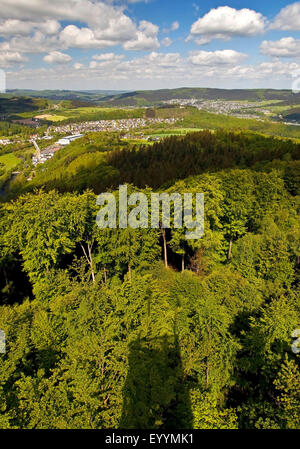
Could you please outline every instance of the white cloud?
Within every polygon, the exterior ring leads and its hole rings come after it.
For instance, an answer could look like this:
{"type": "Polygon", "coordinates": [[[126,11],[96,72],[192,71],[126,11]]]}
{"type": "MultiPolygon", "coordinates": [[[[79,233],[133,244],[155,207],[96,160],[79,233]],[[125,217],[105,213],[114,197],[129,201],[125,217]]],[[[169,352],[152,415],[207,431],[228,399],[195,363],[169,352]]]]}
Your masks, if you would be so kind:
{"type": "Polygon", "coordinates": [[[40,30],[47,35],[55,35],[60,31],[61,27],[60,23],[56,20],[54,20],[48,19],[50,20],[46,20],[44,23],[40,23],[36,24],[36,27],[40,30]]]}
{"type": "Polygon", "coordinates": [[[139,29],[133,39],[127,42],[125,42],[123,46],[125,50],[136,50],[134,51],[143,50],[149,50],[158,49],[160,46],[157,36],[159,29],[158,27],[150,22],[146,21],[140,21],[139,29]]]}
{"type": "Polygon", "coordinates": [[[282,39],[278,41],[263,41],[260,47],[260,52],[263,54],[275,57],[300,57],[300,40],[297,40],[292,37],[282,38],[282,39]]]}
{"type": "Polygon", "coordinates": [[[162,45],[166,47],[168,47],[174,42],[168,37],[164,38],[162,41],[162,45]]]}
{"type": "Polygon", "coordinates": [[[34,26],[32,22],[28,22],[22,21],[15,19],[10,19],[5,21],[0,24],[0,35],[2,36],[19,34],[20,35],[28,35],[32,33],[33,27],[34,26]]]}
{"type": "Polygon", "coordinates": [[[274,22],[271,24],[270,28],[273,29],[288,30],[286,31],[293,30],[297,31],[300,30],[300,2],[296,2],[283,8],[280,12],[275,18],[274,22]]]}
{"type": "Polygon", "coordinates": [[[3,67],[8,67],[14,64],[19,64],[27,61],[27,58],[26,58],[18,52],[1,52],[0,50],[0,66],[3,67]]]}
{"type": "MultiPolygon", "coordinates": [[[[84,0],[53,0],[49,1],[45,0],[1,0],[1,18],[10,20],[15,19],[19,21],[34,21],[42,24],[39,28],[45,34],[54,34],[58,32],[57,25],[57,21],[66,21],[80,23],[84,26],[69,25],[61,32],[60,41],[64,48],[72,47],[85,48],[103,48],[115,45],[121,44],[132,50],[148,50],[159,48],[159,44],[157,38],[158,27],[147,21],[141,21],[138,27],[132,19],[124,13],[124,8],[105,3],[104,1],[84,0]]],[[[29,25],[22,25],[22,27],[29,28],[29,25]]]]}
{"type": "Polygon", "coordinates": [[[198,44],[202,45],[209,42],[214,39],[230,40],[233,36],[246,37],[253,36],[264,32],[266,24],[266,20],[262,14],[246,8],[239,10],[226,6],[211,10],[201,18],[200,18],[192,25],[189,39],[196,39],[198,44]]]}
{"type": "Polygon", "coordinates": [[[161,67],[174,67],[181,64],[183,62],[179,53],[169,53],[165,54],[154,52],[152,52],[147,58],[148,62],[153,63],[158,66],[161,67]]]}
{"type": "Polygon", "coordinates": [[[79,28],[74,25],[69,25],[64,28],[60,34],[59,39],[64,48],[103,48],[115,45],[115,42],[106,40],[101,40],[96,38],[94,32],[90,29],[85,27],[83,28],[79,28]]]}
{"type": "Polygon", "coordinates": [[[84,68],[84,65],[80,63],[75,63],[73,66],[75,70],[80,70],[84,68]]]}
{"type": "MultiPolygon", "coordinates": [[[[231,50],[207,51],[190,52],[189,57],[183,57],[178,53],[159,53],[158,26],[146,20],[137,23],[130,17],[125,6],[139,0],[0,0],[0,36],[6,39],[0,42],[0,66],[6,67],[24,63],[28,53],[42,53],[48,55],[43,59],[53,66],[39,69],[24,68],[9,72],[8,82],[16,83],[17,87],[30,83],[32,87],[50,88],[95,87],[99,85],[117,89],[146,88],[174,87],[185,84],[200,86],[214,85],[218,87],[230,84],[234,87],[240,82],[249,87],[247,81],[262,84],[289,82],[291,78],[291,72],[300,68],[299,64],[279,61],[278,57],[299,56],[298,49],[300,41],[295,38],[284,38],[279,41],[264,41],[260,49],[261,53],[275,57],[272,61],[254,65],[245,65],[246,54],[231,50]],[[73,61],[67,53],[69,48],[95,49],[91,62],[73,61]],[[115,54],[111,48],[118,45],[129,51],[149,51],[148,55],[127,60],[124,55],[115,54]]],[[[267,21],[262,14],[249,9],[236,9],[225,6],[210,10],[191,26],[191,39],[201,46],[215,39],[229,40],[235,36],[254,36],[266,30],[267,21]]],[[[283,9],[277,17],[271,27],[285,29],[300,29],[300,2],[283,9]]],[[[161,46],[168,47],[172,41],[167,33],[161,41],[161,46]]],[[[178,21],[170,22],[168,32],[176,31],[180,26],[178,21]]]]}
{"type": "Polygon", "coordinates": [[[171,31],[175,31],[179,29],[180,27],[180,25],[178,21],[174,21],[176,22],[173,22],[171,27],[171,31]]]}
{"type": "Polygon", "coordinates": [[[117,55],[113,53],[105,53],[103,54],[97,55],[93,55],[93,57],[92,58],[98,61],[107,61],[118,60],[118,61],[124,58],[124,55],[117,55]]]}
{"type": "Polygon", "coordinates": [[[16,19],[9,19],[0,23],[0,36],[11,36],[15,35],[28,36],[35,30],[41,30],[44,34],[49,35],[53,35],[58,33],[61,27],[60,23],[58,21],[49,19],[44,22],[40,22],[24,21],[16,19]]]}
{"type": "Polygon", "coordinates": [[[44,61],[50,64],[64,64],[71,61],[72,60],[71,56],[68,55],[60,52],[58,51],[53,51],[51,52],[43,58],[44,61]]]}
{"type": "Polygon", "coordinates": [[[233,50],[224,50],[220,51],[210,51],[212,52],[204,51],[198,51],[190,52],[189,60],[192,64],[197,65],[201,65],[205,66],[225,64],[235,64],[247,58],[247,55],[233,50]]]}
{"type": "Polygon", "coordinates": [[[44,34],[40,31],[36,31],[32,36],[17,36],[8,41],[4,41],[0,43],[0,50],[5,51],[27,53],[43,53],[47,51],[51,51],[56,49],[60,46],[56,35],[52,36],[48,36],[44,34]]]}
{"type": "Polygon", "coordinates": [[[95,55],[92,57],[95,61],[91,61],[89,67],[92,69],[100,68],[104,68],[110,66],[114,66],[120,63],[121,60],[124,59],[124,55],[119,55],[112,53],[103,53],[105,54],[95,55]]]}
{"type": "Polygon", "coordinates": [[[178,21],[174,21],[171,26],[170,28],[165,28],[162,30],[164,34],[165,33],[173,32],[179,29],[180,27],[180,25],[178,21]]]}
{"type": "Polygon", "coordinates": [[[220,59],[210,58],[209,65],[206,58],[205,64],[193,64],[189,58],[183,58],[177,53],[163,53],[153,52],[143,57],[116,61],[106,65],[107,61],[91,61],[97,64],[93,69],[78,62],[74,65],[54,65],[47,68],[34,69],[30,68],[7,72],[8,87],[46,88],[79,89],[96,89],[100,84],[103,88],[129,90],[133,88],[138,89],[163,88],[177,87],[182,84],[193,86],[240,88],[258,87],[291,88],[293,80],[292,76],[300,67],[299,63],[276,60],[255,65],[246,65],[233,62],[220,65],[220,59]]]}

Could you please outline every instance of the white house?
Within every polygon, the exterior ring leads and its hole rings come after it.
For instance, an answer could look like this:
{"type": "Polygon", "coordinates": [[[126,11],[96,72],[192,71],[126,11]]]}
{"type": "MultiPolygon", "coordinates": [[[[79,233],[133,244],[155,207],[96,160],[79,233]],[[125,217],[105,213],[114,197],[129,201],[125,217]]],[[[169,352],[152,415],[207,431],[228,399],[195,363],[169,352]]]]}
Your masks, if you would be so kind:
{"type": "Polygon", "coordinates": [[[83,134],[79,134],[75,135],[67,136],[61,139],[57,142],[57,144],[62,145],[69,145],[71,142],[76,140],[84,136],[83,134]]]}

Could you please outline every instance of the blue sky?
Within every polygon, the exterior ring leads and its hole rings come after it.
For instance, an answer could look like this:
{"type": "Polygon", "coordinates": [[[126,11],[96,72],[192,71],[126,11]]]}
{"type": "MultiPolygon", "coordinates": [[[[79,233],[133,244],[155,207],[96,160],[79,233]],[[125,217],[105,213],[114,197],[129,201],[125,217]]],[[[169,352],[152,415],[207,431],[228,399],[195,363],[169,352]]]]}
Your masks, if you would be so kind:
{"type": "Polygon", "coordinates": [[[124,90],[170,88],[186,86],[197,87],[246,88],[269,87],[290,89],[294,80],[300,76],[300,2],[278,0],[274,2],[249,1],[173,0],[59,0],[0,0],[0,68],[6,72],[7,88],[62,89],[111,89],[124,90]]]}

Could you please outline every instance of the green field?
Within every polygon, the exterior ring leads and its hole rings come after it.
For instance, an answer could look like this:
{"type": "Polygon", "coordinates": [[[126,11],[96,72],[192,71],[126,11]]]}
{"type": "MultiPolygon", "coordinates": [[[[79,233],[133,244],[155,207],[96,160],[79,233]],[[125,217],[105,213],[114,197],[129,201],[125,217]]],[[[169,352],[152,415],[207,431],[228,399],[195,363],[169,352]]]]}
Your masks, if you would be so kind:
{"type": "Polygon", "coordinates": [[[156,131],[152,133],[146,133],[146,135],[153,137],[167,137],[177,135],[185,135],[189,133],[202,131],[204,129],[202,128],[175,128],[173,129],[165,129],[167,130],[162,129],[158,131],[156,131]]]}
{"type": "Polygon", "coordinates": [[[35,116],[38,118],[51,121],[54,122],[58,122],[63,121],[67,119],[68,119],[68,117],[60,115],[44,114],[39,115],[41,116],[35,116]]]}
{"type": "Polygon", "coordinates": [[[11,172],[19,166],[21,162],[21,160],[12,153],[11,153],[0,156],[0,190],[10,178],[11,176],[11,172]]]}
{"type": "Polygon", "coordinates": [[[56,108],[52,107],[47,109],[42,109],[34,111],[28,111],[17,114],[19,118],[31,118],[35,117],[51,122],[76,121],[108,120],[134,118],[140,118],[144,116],[145,110],[143,109],[114,108],[102,107],[76,107],[78,108],[70,107],[65,107],[65,105],[59,104],[56,108]]]}
{"type": "Polygon", "coordinates": [[[20,163],[21,162],[19,158],[14,155],[13,153],[8,153],[10,154],[7,154],[0,156],[0,167],[4,166],[5,170],[8,171],[9,171],[17,167],[20,163]]]}

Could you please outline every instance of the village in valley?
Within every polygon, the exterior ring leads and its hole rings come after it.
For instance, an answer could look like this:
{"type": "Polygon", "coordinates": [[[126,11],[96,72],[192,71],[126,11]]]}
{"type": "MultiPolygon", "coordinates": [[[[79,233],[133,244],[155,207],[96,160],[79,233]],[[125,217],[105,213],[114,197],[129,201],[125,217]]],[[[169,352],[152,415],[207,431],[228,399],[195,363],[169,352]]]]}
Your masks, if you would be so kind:
{"type": "MultiPolygon", "coordinates": [[[[96,132],[121,132],[126,133],[131,130],[142,129],[148,126],[156,124],[164,124],[171,125],[175,124],[178,119],[173,118],[169,119],[159,119],[153,118],[149,119],[138,118],[134,119],[108,120],[92,121],[56,126],[50,126],[47,131],[46,135],[42,137],[35,135],[31,136],[31,142],[35,145],[36,153],[32,158],[32,162],[34,166],[41,164],[52,158],[57,151],[78,139],[84,137],[85,133],[96,132]],[[38,147],[37,140],[50,140],[53,138],[52,134],[65,134],[68,133],[72,133],[63,137],[53,144],[42,150],[38,147]]],[[[124,139],[128,138],[133,139],[137,137],[127,134],[123,134],[124,139]]],[[[138,137],[140,139],[145,137],[142,132],[138,137]]],[[[151,139],[151,137],[147,137],[146,139],[151,139]]],[[[155,141],[160,139],[154,138],[155,141]]]]}

